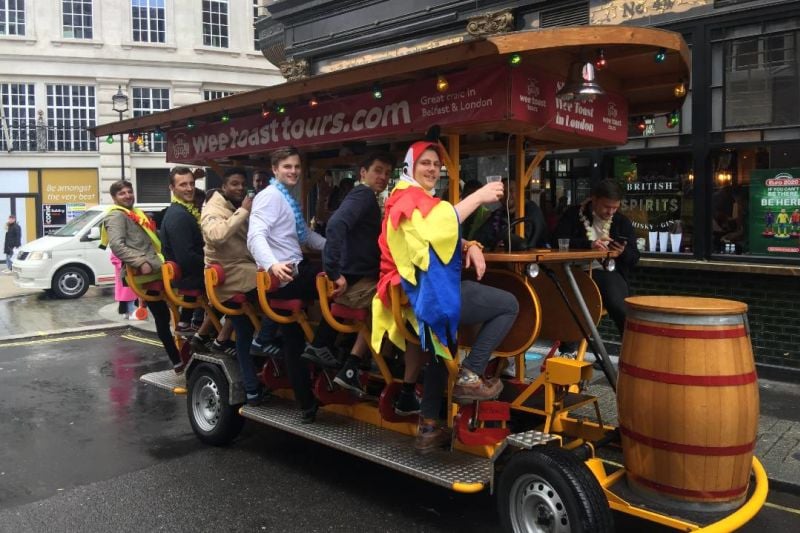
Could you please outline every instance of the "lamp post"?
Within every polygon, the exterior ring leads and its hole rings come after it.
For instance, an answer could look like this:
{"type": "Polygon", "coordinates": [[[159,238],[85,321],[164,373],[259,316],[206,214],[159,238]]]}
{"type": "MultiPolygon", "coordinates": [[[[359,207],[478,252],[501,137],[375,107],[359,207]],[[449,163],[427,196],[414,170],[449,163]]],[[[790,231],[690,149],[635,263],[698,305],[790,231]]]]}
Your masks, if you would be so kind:
{"type": "MultiPolygon", "coordinates": [[[[121,86],[118,86],[118,91],[112,98],[112,102],[113,110],[119,113],[119,118],[121,122],[123,119],[123,113],[129,110],[128,103],[129,99],[128,96],[121,91],[121,86]]],[[[120,135],[121,179],[125,180],[124,142],[123,135],[121,131],[120,135]]]]}

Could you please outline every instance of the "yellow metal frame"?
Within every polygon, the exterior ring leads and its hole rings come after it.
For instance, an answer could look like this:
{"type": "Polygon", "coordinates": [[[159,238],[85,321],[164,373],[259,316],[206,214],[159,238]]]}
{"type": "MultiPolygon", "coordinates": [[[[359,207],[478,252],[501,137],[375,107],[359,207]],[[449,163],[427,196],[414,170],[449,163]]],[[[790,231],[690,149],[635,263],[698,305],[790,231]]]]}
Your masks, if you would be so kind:
{"type": "Polygon", "coordinates": [[[202,308],[206,314],[211,320],[217,332],[221,331],[221,324],[219,320],[213,312],[207,301],[207,296],[202,295],[194,302],[188,301],[171,285],[175,277],[175,272],[173,265],[169,260],[163,263],[161,270],[164,289],[164,294],[168,302],[177,307],[181,307],[193,309],[202,308]]]}
{"type": "Polygon", "coordinates": [[[222,313],[228,315],[247,315],[257,332],[260,328],[260,321],[252,305],[246,301],[242,304],[240,308],[232,308],[225,305],[219,298],[216,292],[216,288],[219,284],[219,279],[215,269],[207,267],[204,272],[204,276],[207,296],[211,305],[222,313]]]}
{"type": "MultiPolygon", "coordinates": [[[[155,295],[146,294],[148,290],[143,286],[138,279],[138,275],[132,266],[126,266],[126,275],[125,280],[127,285],[137,296],[140,302],[148,302],[165,301],[169,307],[173,325],[177,325],[179,319],[179,315],[177,309],[173,303],[166,299],[163,289],[155,295]]],[[[182,342],[181,338],[176,336],[176,343],[179,349],[182,342]]]]}
{"type": "Polygon", "coordinates": [[[276,312],[271,306],[266,295],[273,290],[271,277],[267,271],[259,270],[256,277],[257,292],[259,304],[262,311],[269,319],[279,324],[286,324],[297,323],[301,328],[307,341],[312,341],[314,334],[307,316],[302,310],[298,312],[293,312],[289,315],[283,315],[276,312]]]}

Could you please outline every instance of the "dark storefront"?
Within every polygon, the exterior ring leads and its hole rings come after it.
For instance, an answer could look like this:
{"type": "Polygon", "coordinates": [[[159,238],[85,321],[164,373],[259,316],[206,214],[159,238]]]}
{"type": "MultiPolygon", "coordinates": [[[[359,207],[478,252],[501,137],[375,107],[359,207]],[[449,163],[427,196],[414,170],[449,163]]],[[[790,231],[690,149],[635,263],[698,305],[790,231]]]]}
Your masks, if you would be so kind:
{"type": "MultiPolygon", "coordinates": [[[[796,276],[800,274],[800,12],[800,2],[747,0],[533,1],[416,1],[282,0],[269,6],[272,17],[259,21],[260,43],[266,57],[280,66],[287,76],[326,72],[472,38],[470,34],[582,24],[623,24],[656,26],[682,33],[693,52],[692,80],[674,87],[688,92],[683,108],[666,115],[631,117],[628,144],[614,149],[548,154],[531,186],[530,196],[552,215],[584,198],[593,182],[608,177],[618,180],[628,192],[622,209],[633,222],[644,258],[633,275],[633,291],[638,294],[689,294],[729,298],[748,302],[755,354],[764,372],[773,365],[800,370],[800,305],[796,301],[796,276]]],[[[462,174],[474,169],[477,178],[493,162],[491,153],[462,163],[462,174]]],[[[604,322],[602,332],[613,341],[617,331],[604,322]]]]}

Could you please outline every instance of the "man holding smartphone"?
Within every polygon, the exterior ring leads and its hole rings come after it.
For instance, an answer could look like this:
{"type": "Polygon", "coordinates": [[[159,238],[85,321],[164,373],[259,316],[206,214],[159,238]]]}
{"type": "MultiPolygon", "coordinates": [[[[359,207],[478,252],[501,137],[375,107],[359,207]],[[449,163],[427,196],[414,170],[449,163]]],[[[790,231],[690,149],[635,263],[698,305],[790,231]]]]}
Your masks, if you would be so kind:
{"type": "MultiPolygon", "coordinates": [[[[300,180],[302,173],[299,151],[292,147],[276,149],[271,156],[274,177],[268,187],[254,198],[247,240],[248,247],[258,266],[266,270],[280,282],[280,288],[270,295],[275,298],[311,301],[317,298],[315,280],[316,272],[313,266],[303,258],[302,246],[321,251],[325,245],[325,238],[314,232],[308,227],[298,203],[291,191],[300,180]]],[[[309,373],[301,356],[305,346],[305,340],[301,328],[296,324],[281,325],[289,375],[296,398],[302,411],[302,422],[313,423],[318,406],[312,394],[309,373]]]]}
{"type": "Polygon", "coordinates": [[[640,255],[635,243],[636,239],[633,227],[629,219],[618,212],[623,194],[619,186],[612,180],[602,180],[591,189],[590,197],[579,205],[568,208],[560,219],[552,237],[555,244],[559,238],[570,238],[570,249],[589,249],[620,252],[615,260],[616,268],[612,271],[607,270],[597,261],[592,262],[592,276],[601,294],[604,307],[622,336],[625,325],[625,299],[629,294],[629,287],[627,279],[633,266],[638,262],[640,255]]]}

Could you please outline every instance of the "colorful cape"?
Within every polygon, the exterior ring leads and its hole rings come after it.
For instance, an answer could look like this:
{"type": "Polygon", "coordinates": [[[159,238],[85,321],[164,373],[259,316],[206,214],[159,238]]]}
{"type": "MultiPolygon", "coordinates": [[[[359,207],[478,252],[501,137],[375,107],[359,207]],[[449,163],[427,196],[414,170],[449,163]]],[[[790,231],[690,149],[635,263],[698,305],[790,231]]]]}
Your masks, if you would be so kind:
{"type": "Polygon", "coordinates": [[[405,349],[405,340],[396,324],[391,310],[390,289],[392,285],[401,285],[409,299],[410,306],[403,307],[404,318],[413,328],[419,336],[423,350],[430,350],[444,358],[452,358],[449,347],[454,345],[460,316],[460,281],[461,263],[459,225],[458,217],[452,205],[431,196],[423,189],[401,181],[395,188],[386,203],[383,230],[379,238],[381,253],[381,272],[372,306],[372,344],[377,352],[385,333],[398,348],[405,349]]]}

